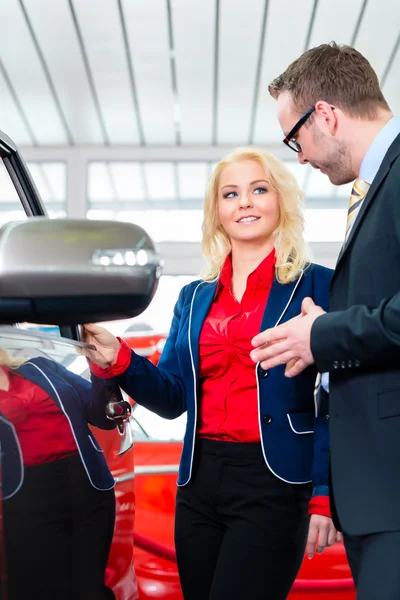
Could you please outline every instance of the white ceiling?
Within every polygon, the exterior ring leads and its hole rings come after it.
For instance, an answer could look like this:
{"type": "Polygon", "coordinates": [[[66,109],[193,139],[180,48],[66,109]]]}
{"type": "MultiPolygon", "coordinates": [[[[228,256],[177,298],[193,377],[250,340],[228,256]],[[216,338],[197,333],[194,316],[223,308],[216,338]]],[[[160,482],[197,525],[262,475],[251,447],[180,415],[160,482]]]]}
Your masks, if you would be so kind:
{"type": "MultiPolygon", "coordinates": [[[[267,92],[268,83],[305,49],[331,40],[354,45],[367,57],[378,74],[384,92],[394,112],[400,115],[400,0],[196,0],[3,0],[0,4],[0,128],[19,145],[51,215],[85,216],[130,219],[145,211],[152,227],[158,217],[167,230],[165,211],[187,210],[185,226],[179,225],[185,240],[198,237],[202,199],[207,178],[214,163],[234,145],[257,144],[266,147],[285,161],[306,194],[307,208],[346,209],[349,187],[335,188],[323,174],[297,164],[295,155],[281,143],[282,135],[275,114],[275,104],[267,92]]],[[[5,219],[16,212],[17,197],[0,165],[0,212],[9,211],[5,219]]],[[[318,214],[310,210],[306,219],[313,220],[311,242],[316,240],[318,214]]],[[[321,225],[321,239],[331,239],[321,225]]],[[[343,227],[338,226],[336,236],[341,239],[343,227]]]]}
{"type": "Polygon", "coordinates": [[[400,114],[400,54],[398,50],[400,26],[400,0],[207,0],[8,0],[0,3],[0,125],[20,146],[67,145],[231,145],[247,143],[263,144],[276,143],[282,136],[275,118],[275,107],[267,92],[267,84],[306,48],[334,39],[338,42],[353,44],[368,57],[381,80],[384,91],[394,111],[400,114]]]}

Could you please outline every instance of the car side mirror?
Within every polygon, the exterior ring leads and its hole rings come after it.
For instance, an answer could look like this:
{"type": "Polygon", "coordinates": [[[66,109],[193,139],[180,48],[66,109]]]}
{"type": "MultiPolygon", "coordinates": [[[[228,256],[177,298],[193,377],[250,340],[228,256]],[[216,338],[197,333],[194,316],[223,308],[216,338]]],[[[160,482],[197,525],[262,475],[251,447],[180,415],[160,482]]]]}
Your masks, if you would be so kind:
{"type": "Polygon", "coordinates": [[[151,239],[142,228],[134,224],[111,221],[93,221],[86,219],[70,219],[50,220],[44,217],[34,217],[25,221],[8,223],[0,229],[0,322],[4,324],[26,321],[41,323],[74,324],[135,317],[145,310],[150,303],[156,290],[161,273],[160,259],[151,239]]]}

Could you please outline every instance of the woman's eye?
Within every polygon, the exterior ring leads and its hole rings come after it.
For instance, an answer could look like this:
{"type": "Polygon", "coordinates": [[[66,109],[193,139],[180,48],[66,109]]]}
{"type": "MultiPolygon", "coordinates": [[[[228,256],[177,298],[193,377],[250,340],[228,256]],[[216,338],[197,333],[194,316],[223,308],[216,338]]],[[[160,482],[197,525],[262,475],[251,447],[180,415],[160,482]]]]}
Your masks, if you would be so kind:
{"type": "Polygon", "coordinates": [[[267,189],[263,187],[258,187],[254,189],[254,193],[258,194],[262,194],[267,193],[267,189]]]}
{"type": "Polygon", "coordinates": [[[236,196],[237,194],[237,192],[233,191],[229,192],[226,192],[223,197],[226,198],[232,198],[236,196]]]}

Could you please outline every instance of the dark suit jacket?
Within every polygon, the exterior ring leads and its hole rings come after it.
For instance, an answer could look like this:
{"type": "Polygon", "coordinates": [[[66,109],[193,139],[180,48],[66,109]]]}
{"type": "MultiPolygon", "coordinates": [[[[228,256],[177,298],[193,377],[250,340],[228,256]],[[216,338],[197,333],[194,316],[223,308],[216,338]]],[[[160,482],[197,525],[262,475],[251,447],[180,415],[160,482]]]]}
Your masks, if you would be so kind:
{"type": "Polygon", "coordinates": [[[332,312],[317,319],[311,331],[311,348],[319,371],[330,371],[330,408],[331,464],[334,496],[337,513],[343,530],[349,534],[360,535],[400,529],[400,135],[389,149],[363,203],[346,245],[339,258],[331,285],[330,307],[332,312]]]}
{"type": "MultiPolygon", "coordinates": [[[[166,418],[174,418],[187,411],[187,424],[179,472],[178,485],[185,486],[191,478],[193,461],[200,386],[199,381],[199,339],[202,327],[215,295],[217,282],[196,281],[183,288],[178,300],[168,338],[157,368],[145,358],[132,352],[131,363],[123,374],[116,378],[118,384],[138,403],[166,418]]],[[[316,373],[315,365],[309,368],[296,378],[285,378],[283,366],[266,372],[255,365],[258,387],[260,435],[265,460],[272,473],[287,482],[299,484],[313,481],[314,495],[326,495],[328,491],[328,437],[327,404],[321,405],[317,415],[313,395],[316,373]]],[[[261,327],[261,331],[288,320],[300,313],[302,300],[309,295],[322,306],[328,307],[329,284],[333,271],[317,265],[311,265],[297,280],[284,285],[274,280],[265,309],[261,327]]]]}

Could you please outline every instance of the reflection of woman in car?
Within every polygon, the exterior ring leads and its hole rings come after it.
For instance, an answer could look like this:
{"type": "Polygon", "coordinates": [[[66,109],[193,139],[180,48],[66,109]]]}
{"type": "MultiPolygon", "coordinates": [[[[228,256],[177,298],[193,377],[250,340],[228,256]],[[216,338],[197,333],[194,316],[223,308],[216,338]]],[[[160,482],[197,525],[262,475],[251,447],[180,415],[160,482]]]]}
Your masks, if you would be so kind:
{"type": "Polygon", "coordinates": [[[238,150],[219,163],[211,177],[205,201],[202,247],[208,263],[202,279],[184,287],[177,302],[169,336],[157,368],[130,350],[125,343],[98,326],[86,326],[86,340],[96,345],[98,351],[90,354],[92,372],[102,378],[115,377],[119,385],[140,404],[164,417],[175,418],[187,410],[187,426],[179,473],[175,528],[175,539],[179,571],[185,600],[267,600],[283,600],[288,594],[301,564],[308,537],[307,554],[313,555],[317,537],[319,552],[335,542],[337,533],[332,524],[328,506],[328,431],[327,406],[315,407],[313,395],[316,372],[313,366],[294,379],[285,378],[283,367],[265,372],[250,359],[251,340],[260,331],[287,320],[300,313],[302,300],[308,295],[327,311],[330,270],[307,262],[307,249],[303,238],[302,195],[294,178],[278,160],[265,152],[246,148],[238,150]]]}
{"type": "Polygon", "coordinates": [[[105,570],[113,534],[115,512],[114,481],[99,447],[87,423],[108,430],[116,425],[105,417],[105,406],[108,401],[107,387],[92,387],[90,383],[56,363],[44,358],[36,358],[25,362],[11,359],[5,351],[0,349],[0,424],[2,504],[3,508],[8,600],[20,600],[27,598],[46,600],[111,599],[115,594],[104,585],[105,570]]]}

